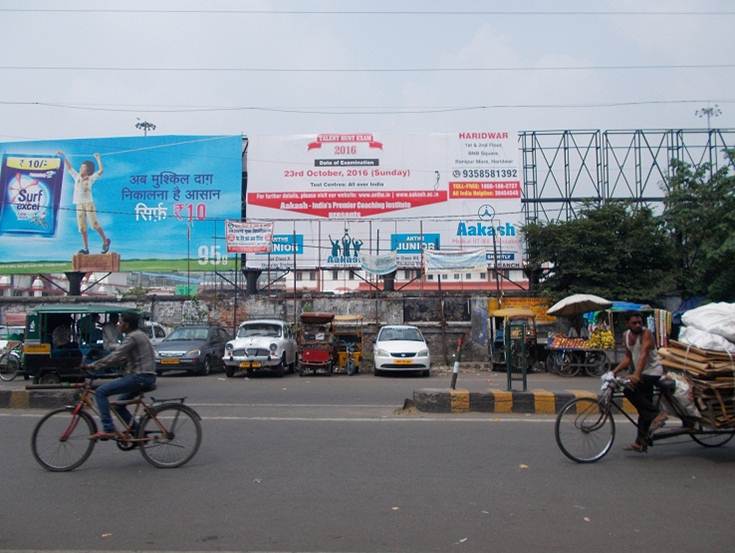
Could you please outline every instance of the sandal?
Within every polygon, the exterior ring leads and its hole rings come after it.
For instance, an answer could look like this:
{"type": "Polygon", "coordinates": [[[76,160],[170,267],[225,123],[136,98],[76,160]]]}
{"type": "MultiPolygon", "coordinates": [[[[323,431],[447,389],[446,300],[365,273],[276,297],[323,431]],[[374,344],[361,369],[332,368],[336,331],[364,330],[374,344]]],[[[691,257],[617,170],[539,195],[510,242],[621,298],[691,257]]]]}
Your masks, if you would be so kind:
{"type": "Polygon", "coordinates": [[[666,421],[669,417],[664,413],[660,413],[652,422],[650,426],[650,432],[654,432],[654,431],[659,429],[664,426],[666,421]]]}
{"type": "Polygon", "coordinates": [[[639,453],[643,453],[647,451],[647,446],[641,444],[637,442],[634,442],[629,445],[625,447],[624,446],[624,451],[634,451],[639,453]]]}

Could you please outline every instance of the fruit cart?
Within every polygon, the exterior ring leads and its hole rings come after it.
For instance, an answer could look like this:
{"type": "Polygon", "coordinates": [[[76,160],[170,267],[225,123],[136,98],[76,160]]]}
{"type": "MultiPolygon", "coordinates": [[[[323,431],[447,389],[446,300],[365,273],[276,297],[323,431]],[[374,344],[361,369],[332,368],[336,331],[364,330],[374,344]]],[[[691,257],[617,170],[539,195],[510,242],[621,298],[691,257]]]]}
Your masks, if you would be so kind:
{"type": "Polygon", "coordinates": [[[608,330],[593,331],[589,339],[573,338],[561,336],[552,336],[547,344],[548,354],[546,361],[547,371],[564,376],[575,376],[583,372],[590,376],[600,376],[610,369],[610,356],[614,354],[615,342],[612,332],[608,330]]]}
{"type": "MultiPolygon", "coordinates": [[[[607,320],[607,328],[600,327],[593,331],[589,339],[567,337],[563,336],[550,336],[547,344],[548,354],[546,362],[546,367],[548,371],[564,376],[577,376],[581,371],[591,376],[599,376],[608,370],[610,366],[610,358],[614,357],[615,345],[614,334],[608,329],[613,328],[612,314],[608,311],[603,311],[607,320]]],[[[597,311],[606,310],[611,307],[613,302],[592,294],[574,294],[558,302],[548,310],[547,314],[559,317],[580,318],[582,314],[591,311],[597,311]]]]}

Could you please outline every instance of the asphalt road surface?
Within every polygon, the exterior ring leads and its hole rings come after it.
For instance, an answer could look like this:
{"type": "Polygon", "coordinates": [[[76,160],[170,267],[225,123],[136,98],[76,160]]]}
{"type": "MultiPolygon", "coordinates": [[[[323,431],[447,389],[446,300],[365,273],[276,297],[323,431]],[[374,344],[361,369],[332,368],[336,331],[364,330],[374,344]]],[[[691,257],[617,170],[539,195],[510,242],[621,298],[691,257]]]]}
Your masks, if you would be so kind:
{"type": "Polygon", "coordinates": [[[204,443],[190,465],[169,471],[151,468],[137,452],[121,452],[111,443],[99,443],[88,462],[72,473],[48,473],[35,464],[29,446],[31,432],[42,412],[0,409],[0,464],[3,468],[0,550],[301,551],[399,552],[468,551],[607,551],[619,548],[644,551],[731,551],[735,534],[731,517],[735,504],[735,445],[706,450],[685,437],[656,445],[646,456],[622,451],[634,432],[621,423],[613,451],[597,465],[576,465],[561,455],[553,438],[553,417],[407,414],[396,410],[412,387],[441,384],[430,379],[318,378],[257,379],[225,382],[216,375],[203,379],[172,377],[161,379],[160,395],[186,394],[203,417],[204,443]]]}

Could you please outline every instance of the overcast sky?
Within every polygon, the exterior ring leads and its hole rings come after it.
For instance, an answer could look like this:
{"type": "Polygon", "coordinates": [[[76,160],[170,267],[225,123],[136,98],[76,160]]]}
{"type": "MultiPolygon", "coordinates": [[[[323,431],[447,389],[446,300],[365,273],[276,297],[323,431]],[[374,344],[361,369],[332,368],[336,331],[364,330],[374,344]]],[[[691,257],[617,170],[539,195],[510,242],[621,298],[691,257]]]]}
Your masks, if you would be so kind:
{"type": "Polygon", "coordinates": [[[92,12],[88,9],[151,10],[261,10],[470,11],[474,10],[735,11],[734,3],[726,0],[682,1],[441,1],[374,0],[208,1],[193,0],[104,2],[79,1],[0,0],[3,34],[0,103],[0,140],[136,135],[136,117],[155,123],[160,134],[281,134],[344,131],[442,132],[463,129],[693,128],[707,125],[694,112],[708,101],[718,102],[723,114],[712,121],[714,126],[735,128],[735,67],[684,69],[680,68],[565,71],[299,72],[197,71],[120,71],[120,67],[305,69],[412,68],[519,68],[640,65],[712,65],[733,63],[735,15],[544,15],[308,14],[92,12]],[[694,102],[593,108],[521,107],[461,110],[472,106],[567,105],[698,100],[694,102]],[[452,112],[408,114],[328,114],[286,113],[273,110],[332,111],[424,111],[434,108],[461,108],[452,112]],[[186,113],[161,111],[194,107],[260,108],[186,113]],[[80,9],[72,13],[24,13],[13,9],[80,9]],[[17,104],[29,102],[80,106],[85,109],[17,104]],[[104,71],[83,71],[79,67],[112,68],[104,71]]]}

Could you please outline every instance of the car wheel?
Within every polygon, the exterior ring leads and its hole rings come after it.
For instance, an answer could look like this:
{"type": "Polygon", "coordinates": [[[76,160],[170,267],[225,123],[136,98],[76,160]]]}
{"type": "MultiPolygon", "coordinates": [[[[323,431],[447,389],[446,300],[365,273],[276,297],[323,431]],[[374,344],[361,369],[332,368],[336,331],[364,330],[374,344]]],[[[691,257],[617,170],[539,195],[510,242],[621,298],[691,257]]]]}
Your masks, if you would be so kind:
{"type": "Polygon", "coordinates": [[[423,371],[422,372],[422,376],[425,377],[430,377],[430,370],[428,369],[423,371]]]}
{"type": "Polygon", "coordinates": [[[382,375],[382,371],[380,370],[376,367],[375,368],[374,366],[373,371],[374,376],[380,376],[382,375]]]}
{"type": "Polygon", "coordinates": [[[225,367],[225,371],[226,377],[233,377],[234,375],[234,369],[231,367],[226,365],[225,367]]]}
{"type": "Polygon", "coordinates": [[[210,375],[212,370],[210,357],[208,355],[204,360],[202,367],[199,372],[198,374],[202,376],[206,376],[210,375]]]}
{"type": "Polygon", "coordinates": [[[275,366],[273,370],[274,374],[278,377],[283,377],[285,374],[286,369],[286,365],[285,354],[284,354],[281,359],[279,365],[275,366]]]}

